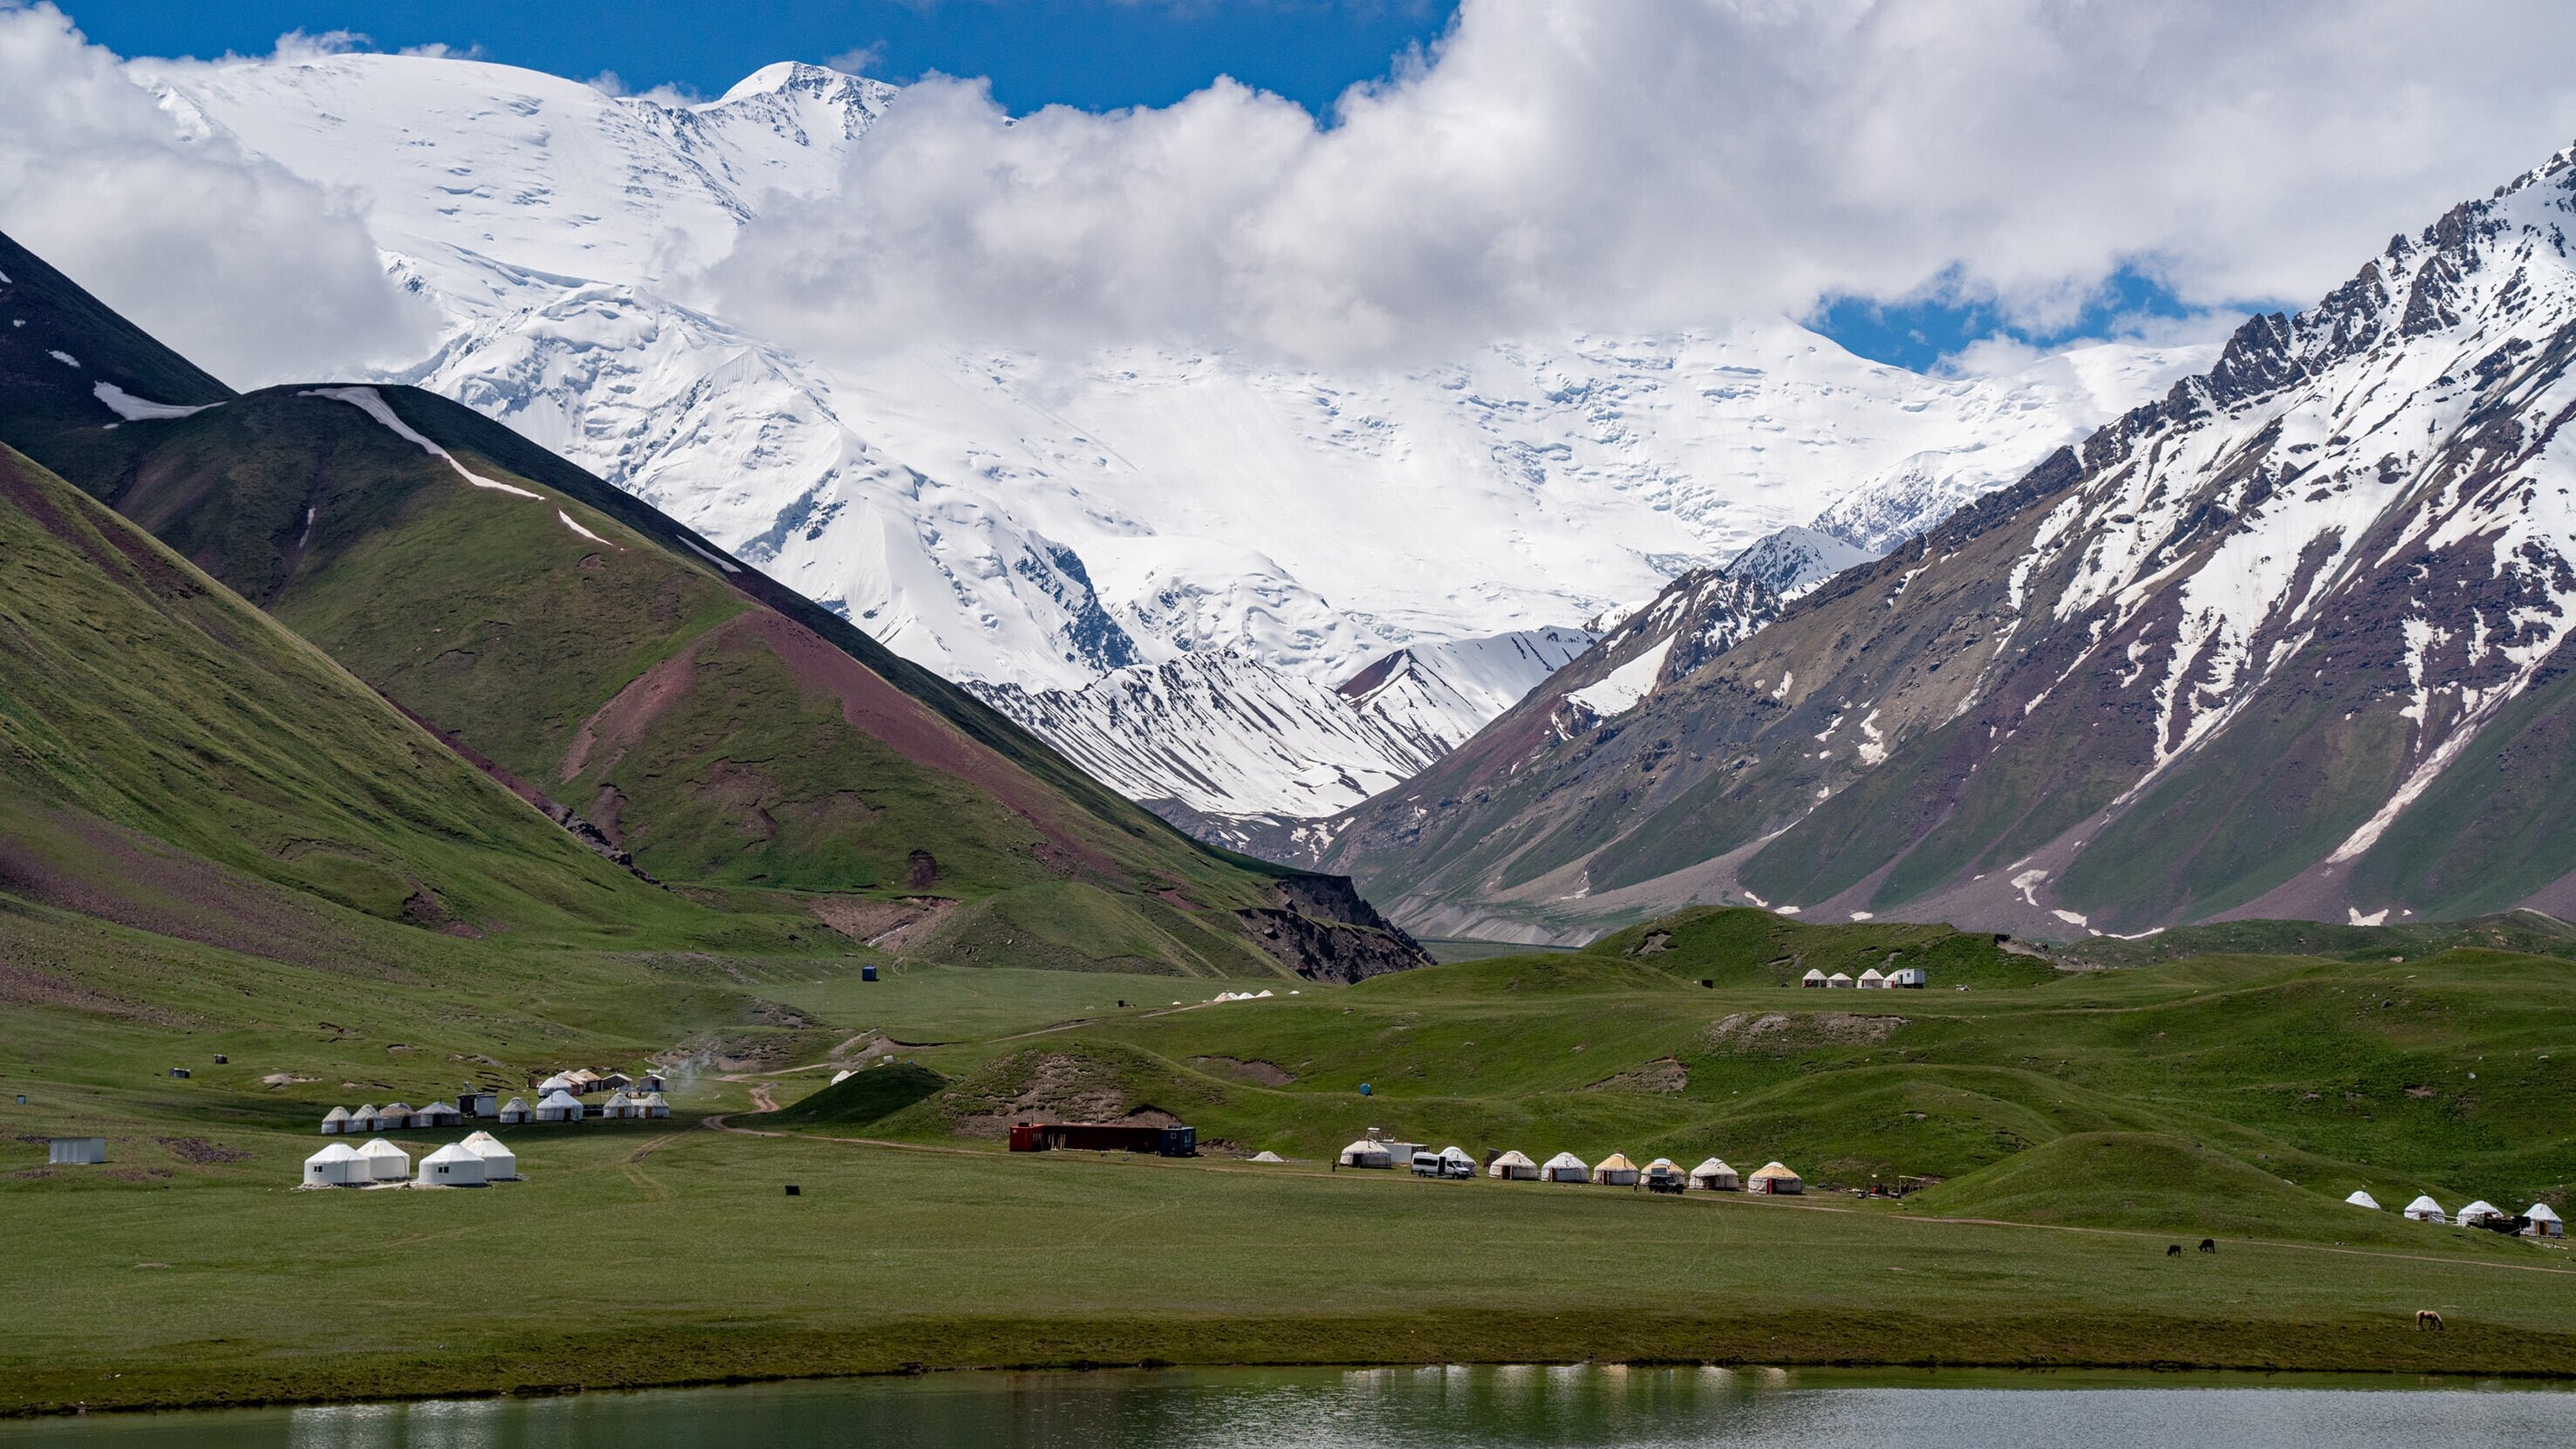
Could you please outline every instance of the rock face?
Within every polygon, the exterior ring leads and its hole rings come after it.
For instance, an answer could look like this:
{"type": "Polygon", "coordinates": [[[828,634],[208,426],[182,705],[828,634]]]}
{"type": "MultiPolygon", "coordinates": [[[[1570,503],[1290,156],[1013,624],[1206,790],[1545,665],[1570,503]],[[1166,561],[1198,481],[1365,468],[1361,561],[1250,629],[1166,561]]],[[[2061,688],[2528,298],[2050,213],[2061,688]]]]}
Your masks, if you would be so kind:
{"type": "Polygon", "coordinates": [[[1305,978],[1349,983],[1430,963],[1430,958],[1413,938],[1380,915],[1359,893],[1348,876],[1302,875],[1283,878],[1276,886],[1277,909],[1238,911],[1250,934],[1281,963],[1305,978]]]}
{"type": "Polygon", "coordinates": [[[1335,821],[1317,863],[1351,871],[1404,922],[1564,937],[1685,899],[1737,899],[1834,920],[1890,913],[2065,936],[2248,914],[2374,921],[2576,903],[2576,695],[2565,638],[2576,580],[2576,456],[2561,429],[2576,412],[2576,274],[2566,232],[2576,221],[2576,170],[2564,155],[2387,249],[2309,311],[2250,319],[2214,365],[1880,560],[1835,577],[1744,642],[1685,667],[1668,666],[1628,713],[1541,731],[1516,709],[1423,778],[1335,821]]]}

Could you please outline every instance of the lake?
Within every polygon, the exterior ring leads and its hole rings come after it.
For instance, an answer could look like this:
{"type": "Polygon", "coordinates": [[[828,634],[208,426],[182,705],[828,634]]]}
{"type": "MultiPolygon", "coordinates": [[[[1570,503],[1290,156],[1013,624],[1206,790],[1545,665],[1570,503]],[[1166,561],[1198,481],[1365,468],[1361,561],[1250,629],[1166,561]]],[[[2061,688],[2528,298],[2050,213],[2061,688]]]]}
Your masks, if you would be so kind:
{"type": "Polygon", "coordinates": [[[586,1395],[0,1422],[0,1449],[271,1449],[732,1449],[819,1449],[858,1446],[946,1449],[1459,1449],[1469,1446],[1794,1446],[1798,1449],[2075,1449],[2146,1444],[2256,1449],[2458,1449],[2576,1443],[2576,1391],[2372,1377],[1830,1372],[1573,1366],[1487,1366],[1385,1370],[1255,1370],[977,1374],[586,1395]]]}

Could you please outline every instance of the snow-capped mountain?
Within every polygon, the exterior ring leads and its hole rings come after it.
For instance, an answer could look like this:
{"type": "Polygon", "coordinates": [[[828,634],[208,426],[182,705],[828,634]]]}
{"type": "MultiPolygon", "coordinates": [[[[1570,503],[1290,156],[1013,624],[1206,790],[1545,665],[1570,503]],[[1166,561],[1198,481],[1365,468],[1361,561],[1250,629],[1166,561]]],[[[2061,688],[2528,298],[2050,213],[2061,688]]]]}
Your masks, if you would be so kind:
{"type": "Polygon", "coordinates": [[[2576,777],[2567,743],[2576,730],[2576,450],[2564,426],[2576,413],[2576,152],[2391,244],[2310,310],[2249,320],[2214,365],[1889,555],[1834,577],[1760,631],[1688,672],[1667,670],[1631,710],[1554,742],[1529,733],[1516,709],[1422,777],[1308,833],[1418,928],[1576,935],[1680,899],[1736,899],[1838,920],[1893,913],[2028,932],[2138,931],[2222,916],[2292,916],[2364,922],[2576,905],[2576,777]]]}
{"type": "MultiPolygon", "coordinates": [[[[1230,355],[1124,348],[1074,358],[975,352],[894,338],[858,359],[804,358],[746,333],[704,305],[696,281],[772,198],[826,191],[901,92],[810,65],[772,66],[704,105],[667,105],[510,67],[447,59],[353,54],[138,68],[180,127],[215,133],[358,201],[393,270],[448,323],[437,353],[399,375],[500,419],[642,496],[916,660],[956,678],[1063,698],[1025,716],[1077,758],[1115,736],[1104,702],[1169,688],[1156,716],[1173,730],[1215,730],[1174,754],[1225,789],[1227,811],[1294,812],[1320,799],[1301,777],[1365,783],[1458,728],[1449,704],[1421,731],[1316,715],[1322,734],[1262,736],[1258,720],[1295,720],[1372,662],[1406,649],[1428,694],[1500,700],[1435,645],[1564,627],[1809,519],[1856,548],[1881,549],[2199,364],[2196,351],[2093,347],[1993,377],[1934,379],[1866,362],[1785,321],[1673,337],[1502,340],[1441,366],[1335,374],[1230,355]]],[[[1175,796],[1184,777],[1155,770],[1120,785],[1175,796]]]]}
{"type": "Polygon", "coordinates": [[[1756,580],[1784,601],[1799,596],[1846,569],[1875,558],[1884,550],[1864,548],[1816,529],[1793,525],[1763,537],[1727,563],[1724,571],[1732,577],[1756,580]]]}

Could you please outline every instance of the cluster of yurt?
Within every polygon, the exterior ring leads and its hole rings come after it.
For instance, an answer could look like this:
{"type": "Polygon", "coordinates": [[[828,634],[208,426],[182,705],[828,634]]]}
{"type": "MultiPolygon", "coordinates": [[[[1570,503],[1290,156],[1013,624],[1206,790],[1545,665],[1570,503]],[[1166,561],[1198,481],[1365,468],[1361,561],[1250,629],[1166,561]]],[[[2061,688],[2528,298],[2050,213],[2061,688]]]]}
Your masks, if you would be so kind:
{"type": "MultiPolygon", "coordinates": [[[[2480,1226],[2495,1221],[2509,1221],[2515,1217],[2481,1198],[2466,1205],[2451,1215],[2430,1195],[2420,1195],[2402,1209],[2403,1216],[2411,1221],[2437,1225],[2480,1226]]],[[[2545,1203],[2535,1202],[2520,1215],[2523,1225],[2517,1230],[2521,1236],[2540,1238],[2563,1238],[2565,1230],[2562,1218],[2545,1203]]],[[[2357,1190],[2344,1199],[2348,1204],[2374,1211],[2382,1210],[2380,1205],[2366,1190],[2357,1190]]]]}
{"type": "Polygon", "coordinates": [[[1906,967],[1884,973],[1876,968],[1866,969],[1857,978],[1839,972],[1828,975],[1819,969],[1810,968],[1803,976],[1800,985],[1812,989],[1923,989],[1927,983],[1926,973],[1921,967],[1906,967]]]}
{"type": "Polygon", "coordinates": [[[1541,1163],[1516,1150],[1499,1153],[1486,1167],[1486,1174],[1494,1179],[1637,1187],[1668,1193],[1691,1191],[1747,1191],[1766,1194],[1799,1194],[1804,1184],[1795,1172],[1775,1160],[1746,1179],[1724,1161],[1713,1156],[1687,1171],[1670,1158],[1658,1157],[1642,1168],[1623,1154],[1615,1152],[1594,1165],[1564,1151],[1541,1163]]]}
{"type": "Polygon", "coordinates": [[[323,1135],[353,1135],[402,1130],[427,1130],[461,1125],[465,1116],[455,1105],[434,1100],[417,1109],[398,1101],[380,1108],[373,1104],[365,1104],[355,1109],[334,1106],[322,1119],[320,1130],[323,1135]]]}
{"type": "Polygon", "coordinates": [[[304,1160],[301,1185],[306,1188],[401,1186],[481,1186],[491,1182],[517,1180],[516,1155],[490,1133],[479,1131],[459,1142],[441,1147],[423,1159],[415,1182],[410,1158],[400,1147],[380,1137],[357,1148],[344,1143],[331,1143],[304,1160]]]}

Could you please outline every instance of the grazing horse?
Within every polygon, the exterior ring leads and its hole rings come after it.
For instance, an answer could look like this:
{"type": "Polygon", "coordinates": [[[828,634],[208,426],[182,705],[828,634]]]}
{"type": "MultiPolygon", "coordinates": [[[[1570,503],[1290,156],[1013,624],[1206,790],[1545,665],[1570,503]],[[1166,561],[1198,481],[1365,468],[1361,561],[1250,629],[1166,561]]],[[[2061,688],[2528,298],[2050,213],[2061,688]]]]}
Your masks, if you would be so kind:
{"type": "Polygon", "coordinates": [[[2177,1257],[2181,1255],[2183,1250],[2179,1244],[2168,1246],[2168,1257],[2177,1257]]]}
{"type": "Polygon", "coordinates": [[[2198,1251],[2205,1253],[2213,1253],[2217,1251],[2214,1239],[2204,1238],[2198,1246],[2198,1251]]]}
{"type": "Polygon", "coordinates": [[[2441,1315],[2436,1310],[2424,1309],[2416,1313],[2416,1322],[2419,1330],[2447,1331],[2441,1315]]]}

